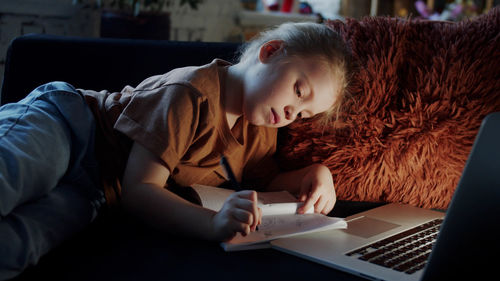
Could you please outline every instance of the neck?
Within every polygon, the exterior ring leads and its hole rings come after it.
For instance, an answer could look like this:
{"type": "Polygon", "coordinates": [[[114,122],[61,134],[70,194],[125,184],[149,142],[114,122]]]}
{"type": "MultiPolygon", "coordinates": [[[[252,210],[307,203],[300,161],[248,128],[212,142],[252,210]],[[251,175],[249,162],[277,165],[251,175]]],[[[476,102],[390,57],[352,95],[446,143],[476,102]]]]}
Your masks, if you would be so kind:
{"type": "Polygon", "coordinates": [[[229,127],[232,128],[236,122],[238,118],[242,116],[243,92],[243,73],[242,68],[240,64],[236,64],[229,67],[226,78],[225,87],[224,105],[225,112],[229,127]]]}

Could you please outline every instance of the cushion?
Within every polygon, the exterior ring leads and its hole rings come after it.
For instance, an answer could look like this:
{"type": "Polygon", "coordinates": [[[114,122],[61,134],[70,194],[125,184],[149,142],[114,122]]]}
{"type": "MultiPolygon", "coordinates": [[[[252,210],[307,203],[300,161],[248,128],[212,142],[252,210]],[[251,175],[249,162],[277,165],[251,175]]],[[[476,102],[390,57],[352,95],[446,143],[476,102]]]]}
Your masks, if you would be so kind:
{"type": "Polygon", "coordinates": [[[346,104],[347,108],[339,119],[326,129],[313,120],[299,121],[289,126],[280,142],[278,158],[283,169],[291,169],[314,163],[323,163],[331,169],[336,188],[337,198],[343,200],[381,202],[400,202],[426,208],[447,209],[460,177],[482,119],[489,113],[500,110],[500,9],[496,8],[484,15],[457,23],[427,21],[416,19],[398,19],[386,17],[366,18],[360,20],[332,21],[326,23],[343,36],[351,48],[354,65],[349,91],[351,95],[346,104]]]}

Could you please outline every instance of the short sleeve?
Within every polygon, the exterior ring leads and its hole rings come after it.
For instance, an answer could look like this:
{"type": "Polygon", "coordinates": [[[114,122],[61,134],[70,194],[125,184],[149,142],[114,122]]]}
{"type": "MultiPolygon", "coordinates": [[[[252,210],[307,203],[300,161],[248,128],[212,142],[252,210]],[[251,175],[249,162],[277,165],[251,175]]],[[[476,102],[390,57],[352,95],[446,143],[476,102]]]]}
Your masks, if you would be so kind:
{"type": "Polygon", "coordinates": [[[172,172],[177,165],[179,161],[189,148],[195,136],[199,123],[200,117],[206,112],[206,99],[194,89],[186,85],[178,84],[171,84],[147,90],[136,90],[133,95],[130,101],[116,121],[114,128],[127,136],[135,142],[139,143],[163,160],[167,168],[172,172]]]}

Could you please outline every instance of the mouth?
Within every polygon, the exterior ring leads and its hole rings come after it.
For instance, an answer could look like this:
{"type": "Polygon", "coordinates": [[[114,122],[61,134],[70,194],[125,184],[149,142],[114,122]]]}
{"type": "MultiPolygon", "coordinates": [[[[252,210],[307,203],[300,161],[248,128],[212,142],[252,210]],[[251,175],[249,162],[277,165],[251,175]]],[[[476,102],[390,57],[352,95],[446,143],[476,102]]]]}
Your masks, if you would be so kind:
{"type": "Polygon", "coordinates": [[[280,119],[279,115],[274,111],[275,110],[271,108],[271,113],[269,119],[270,117],[270,122],[271,124],[275,124],[279,123],[280,119]]]}

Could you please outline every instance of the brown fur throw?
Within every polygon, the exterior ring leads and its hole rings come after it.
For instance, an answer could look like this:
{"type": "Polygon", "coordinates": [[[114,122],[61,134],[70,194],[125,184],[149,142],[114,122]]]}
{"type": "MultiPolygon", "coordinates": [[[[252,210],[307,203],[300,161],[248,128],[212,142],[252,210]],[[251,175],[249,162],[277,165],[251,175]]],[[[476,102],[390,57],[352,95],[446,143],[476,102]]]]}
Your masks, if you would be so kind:
{"type": "Polygon", "coordinates": [[[361,20],[332,21],[327,24],[342,34],[352,50],[353,60],[356,64],[351,81],[350,92],[352,96],[342,117],[343,125],[330,129],[321,128],[313,121],[301,121],[290,126],[280,141],[279,161],[284,169],[296,168],[312,163],[323,163],[331,169],[336,187],[337,198],[341,200],[391,202],[400,202],[427,208],[446,209],[455,190],[482,119],[490,112],[500,111],[500,9],[496,8],[484,15],[458,23],[435,22],[389,18],[368,18],[361,20]]]}

